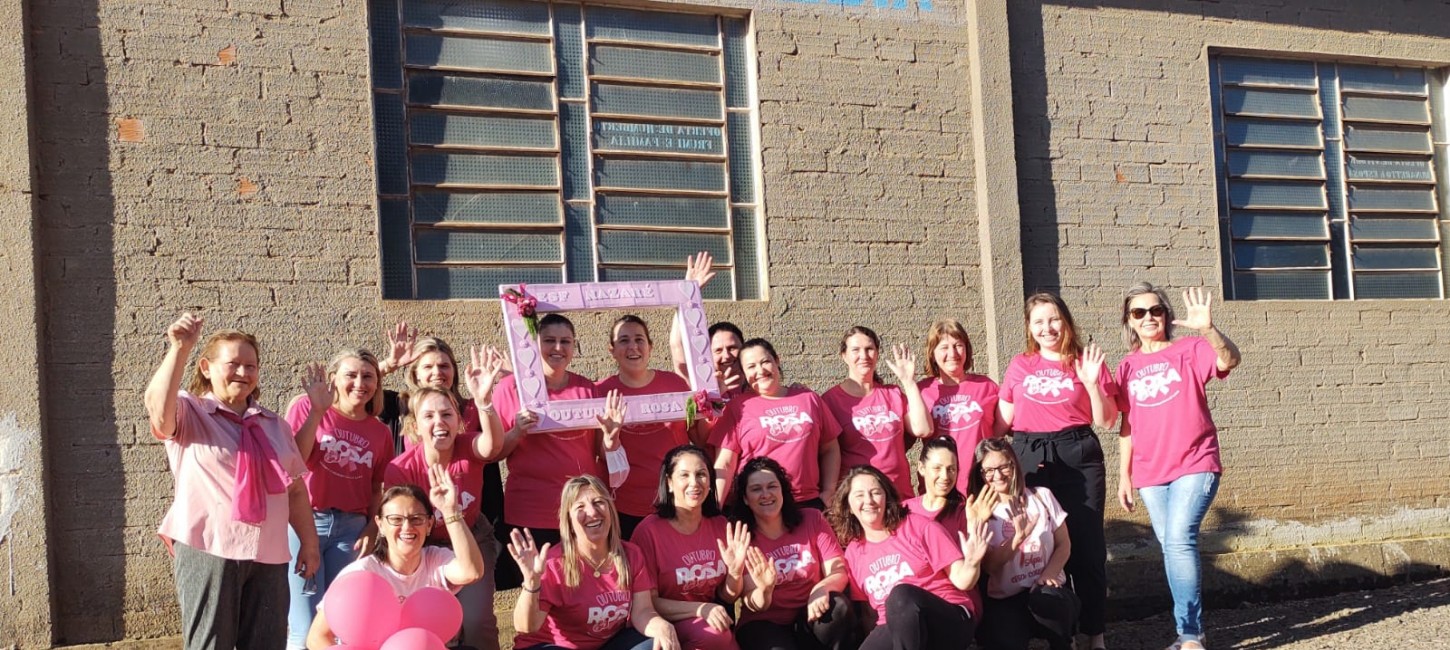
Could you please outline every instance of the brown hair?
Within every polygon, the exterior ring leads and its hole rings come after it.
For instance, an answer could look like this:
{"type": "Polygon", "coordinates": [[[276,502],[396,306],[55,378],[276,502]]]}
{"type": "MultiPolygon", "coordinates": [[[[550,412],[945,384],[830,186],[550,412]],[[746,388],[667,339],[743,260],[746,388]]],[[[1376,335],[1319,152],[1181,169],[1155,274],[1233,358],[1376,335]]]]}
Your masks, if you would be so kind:
{"type": "Polygon", "coordinates": [[[416,431],[416,421],[415,414],[422,401],[428,397],[435,395],[444,396],[457,412],[460,422],[462,421],[462,413],[459,409],[459,404],[455,399],[453,393],[426,386],[418,389],[408,396],[407,412],[404,416],[402,428],[403,434],[416,443],[420,444],[421,440],[416,431]]]}
{"type": "Polygon", "coordinates": [[[631,573],[628,557],[622,546],[622,534],[617,510],[609,491],[597,477],[586,474],[570,478],[565,484],[561,492],[558,520],[561,539],[565,586],[571,589],[578,588],[581,579],[577,546],[578,540],[571,524],[570,508],[581,492],[587,489],[592,490],[603,497],[608,506],[609,530],[607,541],[609,555],[616,571],[618,588],[625,591],[630,591],[631,573]]]}
{"type": "MultiPolygon", "coordinates": [[[[206,359],[210,362],[215,360],[217,349],[222,342],[231,342],[246,343],[252,347],[258,358],[259,365],[261,360],[261,352],[256,336],[233,329],[229,329],[216,332],[207,338],[203,344],[197,360],[193,374],[187,386],[187,392],[200,397],[211,391],[211,382],[201,369],[200,359],[206,359]]],[[[253,400],[259,400],[261,395],[261,385],[259,380],[254,386],[249,398],[253,400]]]]}
{"type": "MultiPolygon", "coordinates": [[[[382,507],[393,500],[398,498],[409,497],[419,502],[431,516],[432,507],[425,490],[418,486],[410,484],[392,486],[384,492],[380,500],[376,519],[380,521],[383,517],[382,512],[382,507]]],[[[386,539],[383,535],[378,535],[373,553],[378,559],[386,561],[388,552],[386,539]]]]}
{"type": "Polygon", "coordinates": [[[1014,497],[1022,495],[1026,491],[1025,477],[1021,467],[1021,462],[1011,444],[1006,438],[988,438],[981,441],[976,448],[970,475],[968,481],[968,490],[970,494],[978,494],[986,484],[981,468],[984,457],[989,453],[1001,453],[1007,457],[1012,468],[1013,475],[1014,497]]]}
{"type": "Polygon", "coordinates": [[[437,352],[447,357],[454,368],[452,385],[447,389],[451,394],[456,406],[466,403],[459,389],[459,382],[462,371],[459,367],[457,358],[452,348],[442,339],[434,336],[424,336],[416,340],[413,347],[414,361],[404,374],[404,379],[408,389],[405,394],[400,396],[400,400],[411,403],[411,397],[406,393],[413,393],[422,388],[416,377],[416,372],[418,365],[417,359],[428,353],[437,352]]]}
{"type": "Polygon", "coordinates": [[[854,514],[850,511],[849,500],[850,486],[853,479],[859,476],[868,476],[877,481],[885,494],[885,507],[883,513],[883,522],[888,532],[894,533],[909,513],[903,504],[893,484],[880,470],[868,465],[859,465],[850,469],[840,482],[832,502],[828,518],[840,542],[844,546],[855,540],[864,538],[864,529],[854,514]]]}
{"type": "Polygon", "coordinates": [[[951,337],[960,340],[965,347],[964,360],[964,370],[969,371],[973,369],[973,347],[970,339],[962,323],[955,319],[946,318],[936,320],[929,326],[926,341],[925,356],[927,374],[938,379],[942,378],[943,374],[934,357],[934,350],[944,338],[951,337]]]}
{"type": "Polygon", "coordinates": [[[1067,306],[1059,296],[1046,292],[1039,292],[1028,297],[1025,302],[1024,311],[1024,321],[1026,333],[1026,353],[1031,354],[1040,354],[1040,347],[1033,337],[1031,331],[1031,313],[1036,306],[1050,304],[1056,308],[1064,324],[1059,351],[1061,358],[1061,365],[1064,370],[1073,371],[1075,363],[1082,353],[1082,349],[1075,323],[1067,306]]]}
{"type": "MultiPolygon", "coordinates": [[[[878,358],[878,363],[882,352],[880,338],[874,330],[864,326],[856,325],[847,330],[842,336],[840,344],[839,354],[844,355],[848,348],[848,342],[850,338],[858,334],[866,336],[877,350],[878,358]]],[[[884,383],[879,372],[873,371],[872,381],[876,384],[880,384],[884,383]]]]}

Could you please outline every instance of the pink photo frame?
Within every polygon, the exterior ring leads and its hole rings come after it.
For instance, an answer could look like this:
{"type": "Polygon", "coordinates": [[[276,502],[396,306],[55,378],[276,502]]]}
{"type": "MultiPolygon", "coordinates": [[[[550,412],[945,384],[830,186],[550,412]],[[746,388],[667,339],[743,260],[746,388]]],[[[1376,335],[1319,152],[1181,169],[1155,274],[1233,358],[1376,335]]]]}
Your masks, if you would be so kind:
{"type": "MultiPolygon", "coordinates": [[[[686,420],[686,402],[702,391],[711,400],[718,400],[720,394],[709,352],[708,328],[699,285],[691,280],[516,285],[499,285],[500,297],[516,292],[536,299],[536,313],[613,309],[652,308],[676,308],[674,323],[684,335],[685,351],[691,391],[629,396],[625,401],[625,424],[686,420]]],[[[598,427],[595,416],[603,411],[605,398],[551,401],[548,397],[539,346],[518,306],[504,298],[501,303],[521,407],[540,416],[535,432],[598,427]]]]}

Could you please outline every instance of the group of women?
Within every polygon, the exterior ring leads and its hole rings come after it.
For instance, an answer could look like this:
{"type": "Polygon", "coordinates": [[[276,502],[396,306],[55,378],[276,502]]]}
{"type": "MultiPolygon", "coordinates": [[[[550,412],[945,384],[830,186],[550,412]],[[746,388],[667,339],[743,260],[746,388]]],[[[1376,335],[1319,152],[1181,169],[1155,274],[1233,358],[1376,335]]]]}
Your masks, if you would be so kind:
{"type": "MultiPolygon", "coordinates": [[[[559,314],[542,314],[537,329],[550,399],[608,397],[596,429],[538,432],[497,349],[473,348],[463,372],[446,343],[395,328],[385,361],[361,349],[343,350],[326,367],[310,366],[284,420],[258,403],[260,348],[253,337],[229,329],[201,340],[202,320],[186,314],[169,327],[170,350],[145,392],[152,432],[166,444],[177,496],[159,531],[173,549],[187,648],[327,648],[338,642],[318,606],[331,580],[352,570],[384,576],[401,598],[427,585],[456,592],[466,615],[456,643],[475,648],[499,647],[492,597],[500,552],[489,511],[490,464],[507,462],[501,512],[508,553],[521,589],[513,615],[516,648],[700,648],[962,648],[974,637],[982,648],[1024,649],[1033,636],[1067,649],[1078,631],[1103,649],[1105,467],[1094,428],[1121,425],[1118,502],[1131,511],[1136,487],[1163,548],[1181,650],[1203,648],[1196,536],[1221,474],[1216,431],[1208,412],[1203,384],[1238,365],[1239,351],[1212,325],[1208,294],[1185,292],[1186,317],[1177,321],[1165,293],[1144,283],[1130,290],[1123,303],[1123,334],[1129,351],[1113,376],[1097,346],[1083,344],[1065,303],[1047,293],[1026,302],[1027,351],[1012,361],[1001,385],[972,371],[971,339],[957,320],[937,320],[926,333],[925,378],[917,381],[917,356],[898,344],[886,364],[896,383],[884,383],[877,371],[883,344],[869,327],[852,327],[841,339],[846,378],[821,394],[786,381],[782,360],[768,340],[745,338],[729,323],[711,327],[711,352],[727,401],[722,411],[693,423],[623,424],[629,395],[689,390],[678,373],[650,368],[652,338],[645,321],[629,315],[615,321],[608,346],[620,372],[596,383],[569,370],[579,342],[571,321],[559,314]],[[380,390],[384,374],[405,371],[406,396],[380,390]],[[609,479],[605,458],[626,455],[630,469],[622,480],[609,479]],[[182,391],[187,360],[200,345],[194,376],[182,391]],[[1173,339],[1174,325],[1199,330],[1201,337],[1173,339]],[[914,470],[907,453],[919,438],[922,448],[914,470]],[[286,627],[268,618],[288,610],[286,627]]],[[[687,279],[709,282],[709,257],[691,259],[687,279]]]]}

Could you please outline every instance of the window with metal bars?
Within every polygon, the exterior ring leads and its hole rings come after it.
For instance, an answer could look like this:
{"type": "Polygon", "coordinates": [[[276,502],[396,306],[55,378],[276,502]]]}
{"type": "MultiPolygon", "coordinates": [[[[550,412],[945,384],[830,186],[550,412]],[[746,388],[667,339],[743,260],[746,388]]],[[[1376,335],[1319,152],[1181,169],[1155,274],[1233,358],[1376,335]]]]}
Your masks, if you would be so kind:
{"type": "Polygon", "coordinates": [[[1225,289],[1230,299],[1334,299],[1445,298],[1444,243],[1448,231],[1444,207],[1448,187],[1445,70],[1435,69],[1221,55],[1212,57],[1210,69],[1225,289]]]}
{"type": "Polygon", "coordinates": [[[370,25],[383,297],[390,299],[495,298],[498,284],[608,281],[681,278],[686,255],[709,250],[720,275],[705,288],[706,299],[760,299],[762,257],[760,187],[749,17],[635,9],[603,5],[527,0],[370,0],[370,25]]]}

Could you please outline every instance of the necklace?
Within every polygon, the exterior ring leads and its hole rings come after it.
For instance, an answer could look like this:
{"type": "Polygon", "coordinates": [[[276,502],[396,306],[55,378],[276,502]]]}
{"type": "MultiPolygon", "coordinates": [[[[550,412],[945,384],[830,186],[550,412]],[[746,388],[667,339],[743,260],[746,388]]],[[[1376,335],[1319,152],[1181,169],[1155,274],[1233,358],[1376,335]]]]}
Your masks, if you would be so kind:
{"type": "Polygon", "coordinates": [[[610,557],[608,554],[597,564],[584,554],[580,555],[591,568],[593,573],[593,577],[600,578],[603,567],[610,561],[610,557]]]}

